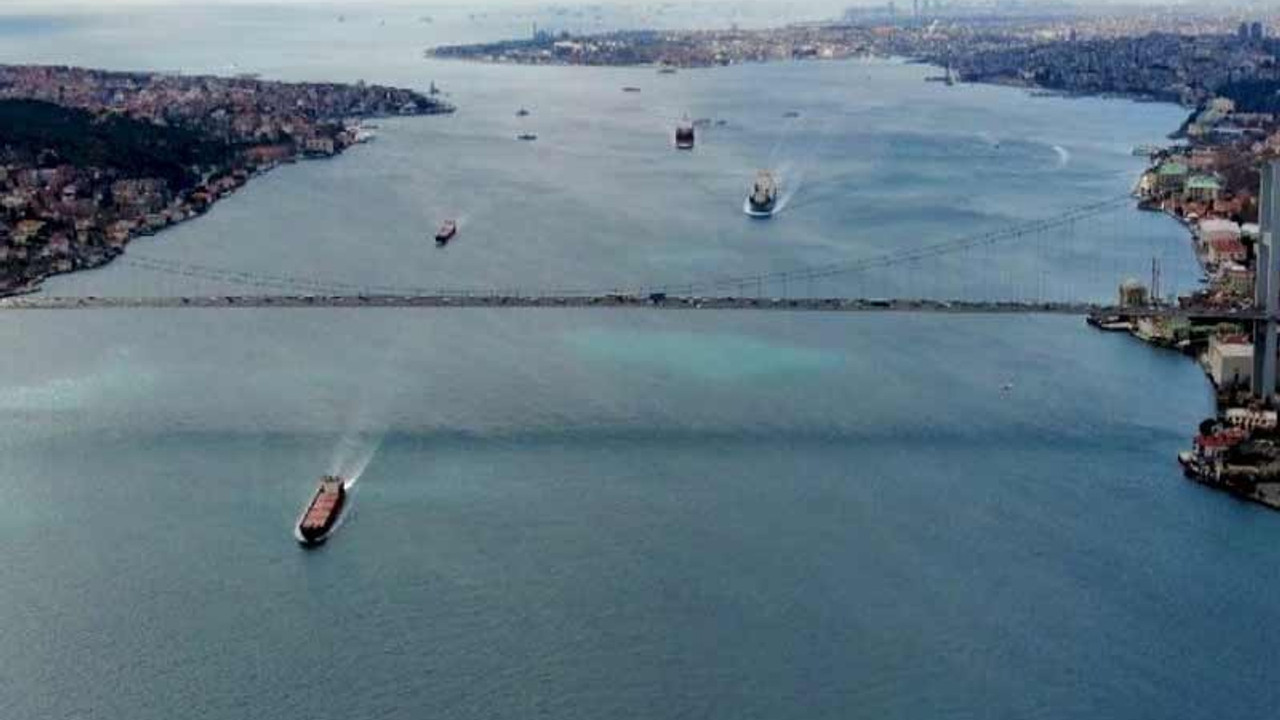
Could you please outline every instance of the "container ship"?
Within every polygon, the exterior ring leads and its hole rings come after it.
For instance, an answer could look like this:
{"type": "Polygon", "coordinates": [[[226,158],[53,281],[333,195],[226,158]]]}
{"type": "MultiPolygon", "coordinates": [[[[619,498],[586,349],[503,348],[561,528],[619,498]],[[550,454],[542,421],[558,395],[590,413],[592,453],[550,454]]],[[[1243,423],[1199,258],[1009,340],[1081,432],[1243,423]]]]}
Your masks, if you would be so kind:
{"type": "Polygon", "coordinates": [[[772,174],[768,171],[763,170],[758,172],[751,194],[747,197],[746,212],[753,217],[767,218],[772,216],[776,208],[778,192],[778,186],[772,174]]]}
{"type": "Polygon", "coordinates": [[[678,125],[675,132],[675,142],[676,148],[684,150],[690,150],[694,148],[695,144],[695,129],[693,124],[686,120],[678,125]]]}
{"type": "Polygon", "coordinates": [[[435,236],[435,240],[438,246],[444,246],[457,235],[458,227],[455,220],[450,219],[443,222],[435,236]]]}
{"type": "Polygon", "coordinates": [[[308,547],[318,545],[324,542],[336,526],[346,505],[346,490],[343,478],[332,475],[328,475],[323,477],[315,494],[299,520],[295,535],[301,544],[308,547]]]}

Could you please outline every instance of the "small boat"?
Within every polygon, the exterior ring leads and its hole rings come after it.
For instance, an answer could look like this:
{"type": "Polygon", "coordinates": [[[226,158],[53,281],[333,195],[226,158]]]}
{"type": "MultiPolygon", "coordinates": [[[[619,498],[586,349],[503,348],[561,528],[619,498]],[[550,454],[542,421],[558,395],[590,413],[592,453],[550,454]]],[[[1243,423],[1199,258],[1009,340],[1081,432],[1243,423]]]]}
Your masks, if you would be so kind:
{"type": "Polygon", "coordinates": [[[523,107],[521,107],[516,113],[516,117],[526,117],[531,114],[529,110],[523,107]]]}
{"type": "Polygon", "coordinates": [[[335,528],[346,506],[347,493],[345,482],[340,476],[327,475],[322,478],[318,489],[300,518],[296,527],[295,536],[302,545],[310,547],[323,543],[335,528]]]}
{"type": "Polygon", "coordinates": [[[658,74],[669,75],[676,74],[678,70],[674,67],[668,66],[664,66],[658,69],[658,74]]]}
{"type": "Polygon", "coordinates": [[[745,210],[748,215],[758,218],[767,218],[772,216],[776,210],[778,191],[778,187],[773,175],[769,171],[761,170],[757,175],[751,192],[747,197],[745,210]]]}
{"type": "Polygon", "coordinates": [[[694,125],[686,118],[677,127],[675,133],[675,145],[677,149],[686,150],[692,150],[695,146],[696,137],[694,125]]]}
{"type": "Polygon", "coordinates": [[[630,93],[641,93],[641,88],[633,86],[624,86],[622,89],[623,92],[630,93]]]}
{"type": "Polygon", "coordinates": [[[530,141],[534,141],[538,139],[537,134],[525,132],[527,133],[522,133],[516,136],[518,140],[529,142],[530,141]]]}
{"type": "Polygon", "coordinates": [[[792,119],[800,117],[800,112],[792,110],[794,111],[788,111],[783,114],[784,118],[792,119]]]}
{"type": "Polygon", "coordinates": [[[438,246],[444,246],[457,235],[458,227],[456,221],[452,219],[448,219],[443,222],[435,236],[435,240],[438,246]]]}

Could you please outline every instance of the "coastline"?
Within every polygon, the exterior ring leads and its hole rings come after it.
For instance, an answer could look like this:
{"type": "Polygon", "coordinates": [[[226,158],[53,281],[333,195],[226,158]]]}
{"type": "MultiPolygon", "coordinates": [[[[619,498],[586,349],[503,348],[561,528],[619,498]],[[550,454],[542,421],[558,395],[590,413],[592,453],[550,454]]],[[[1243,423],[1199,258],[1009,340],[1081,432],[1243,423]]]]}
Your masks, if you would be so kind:
{"type": "Polygon", "coordinates": [[[130,241],[200,217],[221,199],[282,164],[334,157],[377,136],[361,123],[384,118],[451,114],[457,108],[440,98],[433,84],[430,93],[378,85],[271,81],[248,76],[178,75],[156,72],[127,72],[55,65],[0,65],[0,272],[0,298],[39,292],[47,278],[105,266],[121,255],[130,241]]]}
{"type": "MultiPolygon", "coordinates": [[[[206,202],[194,204],[186,200],[176,200],[167,210],[166,215],[174,213],[161,227],[147,227],[135,228],[116,246],[82,264],[63,269],[53,269],[43,272],[22,286],[10,289],[0,288],[0,300],[38,294],[43,291],[44,282],[50,278],[98,269],[106,266],[124,254],[128,245],[138,238],[155,236],[181,224],[196,221],[211,210],[214,205],[245,187],[254,179],[287,164],[335,159],[361,143],[353,143],[336,149],[332,155],[308,155],[304,153],[257,167],[239,180],[221,189],[206,202]]],[[[366,119],[381,119],[387,116],[372,116],[366,119]]]]}

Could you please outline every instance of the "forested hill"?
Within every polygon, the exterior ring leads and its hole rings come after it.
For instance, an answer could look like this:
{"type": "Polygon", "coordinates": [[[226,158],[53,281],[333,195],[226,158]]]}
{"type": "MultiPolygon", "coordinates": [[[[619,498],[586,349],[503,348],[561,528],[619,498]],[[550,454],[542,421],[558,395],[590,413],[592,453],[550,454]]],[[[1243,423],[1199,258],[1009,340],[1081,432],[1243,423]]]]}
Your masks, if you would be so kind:
{"type": "Polygon", "coordinates": [[[111,169],[121,178],[162,178],[174,189],[192,186],[200,180],[192,168],[227,164],[235,153],[232,147],[219,141],[202,138],[190,130],[163,126],[113,113],[99,116],[87,111],[34,100],[0,100],[0,162],[49,167],[60,164],[111,169]]]}
{"type": "Polygon", "coordinates": [[[1251,113],[1280,113],[1280,81],[1274,80],[1243,80],[1225,84],[1216,91],[1219,96],[1228,98],[1235,102],[1236,112],[1251,113]]]}

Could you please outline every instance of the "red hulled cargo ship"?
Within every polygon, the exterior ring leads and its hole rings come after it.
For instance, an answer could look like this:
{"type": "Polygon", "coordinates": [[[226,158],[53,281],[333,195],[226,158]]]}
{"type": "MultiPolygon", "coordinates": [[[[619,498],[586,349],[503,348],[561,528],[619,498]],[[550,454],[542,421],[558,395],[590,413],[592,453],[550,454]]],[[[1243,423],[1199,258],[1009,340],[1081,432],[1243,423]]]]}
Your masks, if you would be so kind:
{"type": "Polygon", "coordinates": [[[313,546],[324,542],[337,524],[346,504],[346,490],[343,479],[337,476],[330,475],[322,478],[319,488],[299,520],[296,530],[296,537],[304,546],[313,546]]]}

